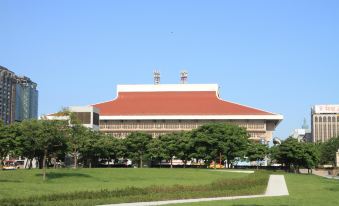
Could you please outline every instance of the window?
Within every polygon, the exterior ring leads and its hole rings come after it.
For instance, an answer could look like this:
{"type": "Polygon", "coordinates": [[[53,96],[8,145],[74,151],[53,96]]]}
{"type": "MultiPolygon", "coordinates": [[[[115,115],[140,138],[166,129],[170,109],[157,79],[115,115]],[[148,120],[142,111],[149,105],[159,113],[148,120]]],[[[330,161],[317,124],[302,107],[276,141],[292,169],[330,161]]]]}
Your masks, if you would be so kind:
{"type": "Polygon", "coordinates": [[[99,114],[97,113],[93,113],[93,124],[95,125],[99,125],[99,114]]]}

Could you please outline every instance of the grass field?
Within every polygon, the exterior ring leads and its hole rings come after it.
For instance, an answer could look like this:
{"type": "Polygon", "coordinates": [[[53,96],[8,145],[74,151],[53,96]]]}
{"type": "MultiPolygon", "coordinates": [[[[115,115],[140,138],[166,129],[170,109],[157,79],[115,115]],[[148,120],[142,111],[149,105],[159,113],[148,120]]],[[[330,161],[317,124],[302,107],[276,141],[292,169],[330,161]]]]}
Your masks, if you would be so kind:
{"type": "MultiPolygon", "coordinates": [[[[251,184],[258,184],[253,177],[258,178],[249,174],[237,173],[232,173],[203,169],[79,169],[75,170],[69,169],[58,169],[56,170],[48,170],[48,180],[43,182],[41,176],[41,171],[35,170],[0,171],[0,205],[6,205],[6,203],[6,199],[21,199],[24,201],[10,202],[7,205],[90,205],[109,203],[142,201],[187,198],[252,194],[257,194],[267,187],[261,180],[258,187],[251,187],[251,184]]],[[[219,201],[185,204],[179,204],[182,206],[190,205],[197,206],[220,206],[231,205],[235,206],[284,205],[305,205],[309,206],[316,205],[339,205],[339,180],[333,180],[311,175],[302,175],[283,173],[285,176],[290,195],[285,197],[274,197],[225,201],[219,201]]],[[[267,177],[269,173],[263,173],[259,178],[267,177]]]]}
{"type": "Polygon", "coordinates": [[[257,194],[265,189],[266,182],[268,175],[261,175],[262,180],[258,180],[252,175],[240,173],[229,173],[204,169],[131,169],[66,169],[48,170],[48,181],[42,182],[41,171],[35,170],[0,171],[0,203],[10,205],[16,203],[20,205],[90,205],[107,203],[155,200],[198,197],[221,196],[245,194],[257,194]]]}
{"type": "Polygon", "coordinates": [[[273,197],[263,198],[247,199],[227,201],[215,201],[198,203],[184,204],[177,204],[183,206],[229,206],[264,206],[268,205],[285,206],[285,205],[292,206],[317,206],[321,205],[326,206],[339,206],[339,180],[325,179],[327,178],[320,177],[313,175],[289,174],[283,173],[287,182],[289,192],[290,196],[280,197],[273,197]]]}

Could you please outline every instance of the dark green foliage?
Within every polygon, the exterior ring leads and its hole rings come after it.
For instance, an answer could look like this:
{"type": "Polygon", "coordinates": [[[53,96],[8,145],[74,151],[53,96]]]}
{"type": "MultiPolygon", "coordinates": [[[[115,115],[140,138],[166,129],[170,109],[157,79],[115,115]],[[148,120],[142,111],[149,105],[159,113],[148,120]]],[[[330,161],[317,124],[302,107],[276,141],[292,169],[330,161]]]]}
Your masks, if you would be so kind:
{"type": "Polygon", "coordinates": [[[171,133],[159,137],[159,139],[162,145],[163,150],[163,154],[165,159],[170,161],[170,165],[172,169],[172,161],[175,155],[176,156],[178,153],[178,145],[180,138],[180,133],[171,133]]]}
{"type": "Polygon", "coordinates": [[[332,138],[327,141],[327,142],[319,144],[320,154],[320,163],[323,164],[330,164],[335,165],[336,163],[336,152],[338,152],[339,146],[339,137],[335,137],[337,138],[332,138]]]}
{"type": "Polygon", "coordinates": [[[133,132],[125,138],[123,142],[126,148],[126,156],[139,164],[139,167],[143,167],[143,161],[145,157],[146,157],[148,153],[147,148],[148,150],[148,145],[151,141],[152,137],[148,134],[140,132],[133,132]]]}
{"type": "Polygon", "coordinates": [[[197,159],[203,159],[208,163],[212,161],[216,161],[222,154],[230,166],[232,165],[236,157],[242,157],[246,154],[246,150],[249,143],[249,136],[245,128],[230,124],[216,123],[212,123],[201,126],[197,129],[192,131],[192,145],[194,149],[192,156],[197,159]]]}
{"type": "Polygon", "coordinates": [[[277,162],[282,164],[286,166],[289,170],[289,171],[293,170],[294,172],[298,172],[300,167],[304,167],[309,169],[314,168],[317,164],[319,160],[319,153],[317,149],[316,145],[315,145],[311,143],[303,143],[296,141],[298,140],[291,137],[283,141],[281,145],[276,146],[271,149],[271,157],[275,159],[277,162]]]}
{"type": "Polygon", "coordinates": [[[260,144],[255,142],[251,142],[248,147],[247,150],[247,157],[248,157],[250,161],[260,161],[264,160],[267,155],[268,155],[269,149],[267,145],[265,144],[260,144]]]}
{"type": "Polygon", "coordinates": [[[187,132],[183,132],[179,133],[179,138],[177,141],[177,150],[176,157],[180,159],[184,162],[184,167],[186,167],[187,161],[191,159],[190,157],[193,152],[193,148],[192,144],[191,137],[192,136],[191,131],[185,131],[187,132]]]}
{"type": "Polygon", "coordinates": [[[17,136],[16,139],[16,148],[18,152],[16,153],[20,156],[25,157],[29,160],[29,164],[28,167],[32,169],[32,161],[34,158],[41,159],[42,161],[43,155],[43,150],[40,146],[39,148],[38,140],[36,137],[39,135],[40,131],[40,124],[38,120],[26,120],[21,123],[20,122],[21,135],[17,136]]]}
{"type": "Polygon", "coordinates": [[[19,128],[18,130],[19,124],[5,125],[1,122],[0,123],[0,167],[3,163],[3,161],[6,157],[6,156],[15,151],[16,136],[18,136],[20,132],[19,128]]]}
{"type": "Polygon", "coordinates": [[[161,161],[165,159],[166,159],[165,148],[164,148],[165,146],[162,141],[158,138],[155,138],[151,140],[151,141],[147,146],[148,155],[149,159],[153,162],[155,162],[159,164],[160,167],[161,165],[161,161]]]}

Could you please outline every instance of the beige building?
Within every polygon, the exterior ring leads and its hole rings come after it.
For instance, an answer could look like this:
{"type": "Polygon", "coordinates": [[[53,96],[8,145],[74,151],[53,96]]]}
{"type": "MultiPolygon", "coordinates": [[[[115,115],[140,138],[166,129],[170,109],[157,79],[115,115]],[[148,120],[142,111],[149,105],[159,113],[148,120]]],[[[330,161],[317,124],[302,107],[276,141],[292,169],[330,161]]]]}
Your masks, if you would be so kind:
{"type": "MultiPolygon", "coordinates": [[[[93,130],[99,130],[99,111],[96,107],[90,106],[73,106],[66,108],[69,112],[73,113],[79,122],[79,123],[88,128],[90,128],[93,130]]],[[[51,114],[43,116],[42,115],[42,119],[53,120],[62,120],[69,121],[70,119],[69,115],[64,112],[58,112],[56,113],[51,114]]]]}
{"type": "Polygon", "coordinates": [[[222,122],[234,124],[241,126],[247,129],[252,139],[270,141],[274,131],[277,126],[283,119],[282,115],[273,113],[231,102],[222,100],[219,95],[219,86],[216,84],[157,84],[155,85],[118,85],[116,99],[109,101],[92,105],[100,110],[100,130],[109,135],[119,138],[123,138],[132,132],[137,131],[142,131],[150,134],[154,137],[167,133],[192,130],[204,124],[212,122],[222,122]]]}
{"type": "Polygon", "coordinates": [[[313,142],[324,142],[333,137],[335,137],[339,136],[339,105],[315,105],[312,109],[312,134],[313,142]]]}

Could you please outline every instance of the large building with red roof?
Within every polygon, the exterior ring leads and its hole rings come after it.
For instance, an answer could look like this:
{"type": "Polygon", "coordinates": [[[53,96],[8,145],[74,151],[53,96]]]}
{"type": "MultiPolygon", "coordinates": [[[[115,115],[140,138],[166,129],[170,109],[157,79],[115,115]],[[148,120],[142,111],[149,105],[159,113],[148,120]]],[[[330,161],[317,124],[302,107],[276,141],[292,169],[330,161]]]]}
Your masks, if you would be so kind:
{"type": "Polygon", "coordinates": [[[282,115],[273,113],[231,102],[222,100],[219,95],[219,88],[217,84],[157,84],[153,85],[117,85],[117,98],[106,102],[91,105],[99,109],[100,117],[100,131],[118,138],[123,138],[132,132],[137,131],[141,131],[149,133],[154,137],[171,132],[184,131],[195,129],[201,125],[212,122],[224,122],[238,125],[246,128],[252,139],[270,141],[274,131],[277,126],[283,119],[282,115]]]}

